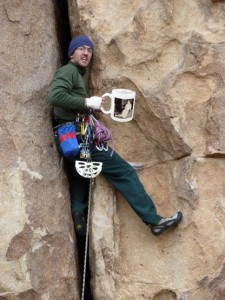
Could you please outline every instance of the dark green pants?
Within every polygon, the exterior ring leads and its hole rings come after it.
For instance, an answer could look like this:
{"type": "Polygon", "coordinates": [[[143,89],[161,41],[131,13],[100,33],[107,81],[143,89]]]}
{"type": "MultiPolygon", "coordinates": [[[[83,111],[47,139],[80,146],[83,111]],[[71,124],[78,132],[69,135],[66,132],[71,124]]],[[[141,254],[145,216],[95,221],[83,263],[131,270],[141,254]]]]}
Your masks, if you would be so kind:
{"type": "MultiPolygon", "coordinates": [[[[125,198],[136,213],[140,217],[144,223],[155,225],[159,222],[162,217],[158,215],[154,204],[152,200],[145,190],[137,175],[137,174],[133,167],[131,166],[114,151],[111,157],[112,149],[109,147],[108,151],[99,151],[95,146],[91,146],[91,153],[92,161],[101,162],[103,163],[102,173],[114,189],[115,188],[125,198]]],[[[77,212],[85,213],[88,203],[89,180],[78,175],[74,166],[74,161],[65,161],[70,185],[71,202],[72,212],[77,212]]]]}

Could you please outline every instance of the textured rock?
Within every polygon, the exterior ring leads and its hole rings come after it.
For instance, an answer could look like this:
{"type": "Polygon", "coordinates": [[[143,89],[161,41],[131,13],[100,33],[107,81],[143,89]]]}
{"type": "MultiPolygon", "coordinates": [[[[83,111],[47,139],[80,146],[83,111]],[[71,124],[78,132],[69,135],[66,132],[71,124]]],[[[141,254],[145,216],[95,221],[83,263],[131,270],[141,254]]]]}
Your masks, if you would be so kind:
{"type": "Polygon", "coordinates": [[[120,87],[135,90],[137,94],[137,102],[134,121],[122,125],[111,120],[105,114],[101,119],[113,130],[115,149],[128,160],[143,163],[145,168],[137,172],[156,204],[160,214],[168,215],[177,210],[183,210],[184,219],[181,225],[175,230],[157,238],[151,235],[148,228],[141,222],[121,196],[115,193],[100,176],[96,181],[92,211],[90,256],[92,269],[92,286],[95,299],[144,299],[163,300],[177,299],[200,300],[219,300],[225,298],[224,279],[224,263],[225,259],[224,238],[224,166],[224,81],[225,53],[224,49],[225,35],[224,23],[225,11],[224,1],[199,0],[183,1],[119,1],[115,2],[93,1],[77,1],[69,0],[70,17],[73,34],[82,32],[87,34],[94,40],[96,47],[90,84],[91,94],[100,95],[120,87]]]}
{"type": "Polygon", "coordinates": [[[1,140],[0,151],[1,171],[0,192],[1,196],[0,225],[1,238],[0,247],[0,260],[1,264],[0,277],[0,299],[30,299],[34,300],[45,299],[78,299],[77,267],[74,258],[74,243],[68,191],[65,177],[54,146],[54,139],[50,121],[50,109],[46,100],[47,90],[54,72],[59,64],[59,57],[56,37],[53,4],[49,1],[15,1],[4,1],[0,3],[1,29],[0,37],[1,49],[0,61],[1,65],[0,76],[1,85],[0,92],[1,103],[0,118],[0,132],[1,140]]]}
{"type": "MultiPolygon", "coordinates": [[[[166,300],[220,300],[225,297],[224,278],[225,247],[224,238],[225,219],[224,198],[225,142],[224,105],[225,31],[224,27],[225,7],[224,1],[198,0],[163,1],[159,0],[131,1],[82,1],[68,0],[72,34],[83,32],[87,34],[95,41],[96,49],[89,84],[91,95],[100,95],[118,87],[130,88],[136,91],[137,97],[134,121],[120,125],[103,115],[102,120],[112,130],[115,149],[129,161],[144,164],[138,173],[144,185],[156,204],[160,214],[169,215],[178,209],[183,211],[184,219],[181,225],[175,230],[157,238],[151,235],[148,229],[134,213],[124,199],[110,187],[103,177],[98,176],[93,192],[91,211],[90,244],[91,280],[94,299],[120,300],[139,299],[166,300]]],[[[73,234],[67,182],[55,148],[50,121],[50,108],[46,100],[47,90],[53,74],[59,64],[60,49],[66,49],[65,45],[57,46],[53,4],[49,1],[3,0],[0,5],[1,27],[0,77],[1,81],[0,144],[1,177],[0,186],[1,199],[0,220],[1,241],[0,254],[0,299],[62,300],[79,299],[75,243],[73,234]]]]}

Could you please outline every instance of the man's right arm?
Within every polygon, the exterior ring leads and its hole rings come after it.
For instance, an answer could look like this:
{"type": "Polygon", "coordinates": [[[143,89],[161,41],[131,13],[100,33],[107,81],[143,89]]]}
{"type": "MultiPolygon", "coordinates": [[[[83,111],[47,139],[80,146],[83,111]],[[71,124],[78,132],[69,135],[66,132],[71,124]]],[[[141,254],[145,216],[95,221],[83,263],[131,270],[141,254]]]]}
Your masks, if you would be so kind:
{"type": "Polygon", "coordinates": [[[72,95],[71,92],[73,88],[73,81],[75,80],[74,75],[74,73],[70,68],[62,67],[56,73],[51,83],[48,95],[48,100],[51,105],[56,106],[73,109],[78,111],[80,110],[84,110],[85,108],[85,103],[84,99],[85,97],[77,95],[72,95]]]}

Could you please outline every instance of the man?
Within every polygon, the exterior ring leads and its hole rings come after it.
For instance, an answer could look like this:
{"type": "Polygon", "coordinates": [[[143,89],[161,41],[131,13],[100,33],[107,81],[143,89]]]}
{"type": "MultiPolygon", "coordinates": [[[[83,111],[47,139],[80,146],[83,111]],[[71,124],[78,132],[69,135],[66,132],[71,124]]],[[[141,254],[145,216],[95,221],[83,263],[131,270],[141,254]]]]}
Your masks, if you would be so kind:
{"type": "MultiPolygon", "coordinates": [[[[81,117],[88,118],[88,115],[95,110],[100,110],[105,100],[100,97],[92,97],[88,98],[86,91],[83,77],[87,68],[90,63],[94,53],[94,46],[92,41],[85,35],[80,35],[72,39],[69,46],[68,53],[69,60],[68,64],[60,68],[56,73],[53,79],[50,87],[48,99],[50,104],[54,105],[54,119],[55,125],[73,121],[79,126],[81,126],[81,117]]],[[[103,147],[103,150],[96,146],[95,142],[92,142],[90,146],[91,159],[95,162],[103,162],[102,173],[113,187],[121,193],[144,223],[150,227],[152,234],[158,236],[166,230],[178,224],[182,218],[182,213],[178,212],[173,216],[169,218],[164,218],[158,215],[154,204],[151,198],[146,192],[135,171],[131,166],[114,151],[109,147],[103,147]]],[[[78,235],[84,236],[86,232],[86,222],[85,218],[87,210],[89,179],[81,177],[77,172],[74,166],[74,162],[78,157],[71,160],[65,159],[66,166],[70,185],[71,205],[72,214],[75,226],[75,230],[78,235]]]]}

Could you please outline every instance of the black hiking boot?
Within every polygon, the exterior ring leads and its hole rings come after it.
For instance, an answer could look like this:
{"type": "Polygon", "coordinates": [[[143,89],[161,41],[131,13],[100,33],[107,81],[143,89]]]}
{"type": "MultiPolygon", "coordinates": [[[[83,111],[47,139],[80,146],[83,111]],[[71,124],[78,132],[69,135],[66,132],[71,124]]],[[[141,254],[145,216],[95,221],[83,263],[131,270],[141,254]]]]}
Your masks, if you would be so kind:
{"type": "Polygon", "coordinates": [[[177,212],[176,214],[170,217],[166,218],[162,218],[158,224],[156,225],[150,225],[151,231],[153,235],[158,236],[164,232],[165,231],[177,225],[181,222],[182,218],[182,212],[177,212]]]}

